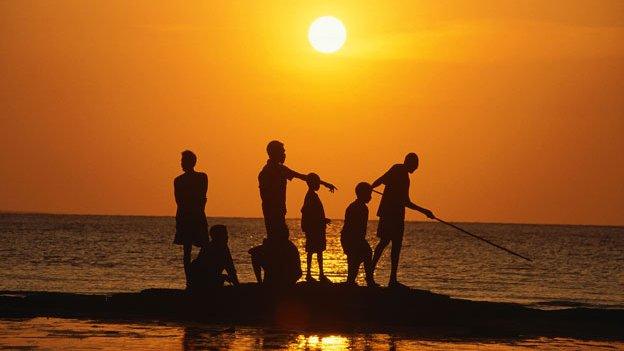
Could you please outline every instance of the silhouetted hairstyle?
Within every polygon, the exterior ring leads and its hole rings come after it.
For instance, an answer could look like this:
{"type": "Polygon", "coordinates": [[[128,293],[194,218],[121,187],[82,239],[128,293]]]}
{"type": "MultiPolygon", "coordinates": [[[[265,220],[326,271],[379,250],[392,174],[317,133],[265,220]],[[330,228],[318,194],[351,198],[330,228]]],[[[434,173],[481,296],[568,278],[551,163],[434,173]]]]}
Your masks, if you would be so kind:
{"type": "Polygon", "coordinates": [[[410,163],[414,162],[418,163],[419,159],[417,154],[412,152],[410,153],[408,153],[405,157],[404,163],[410,163]]]}
{"type": "Polygon", "coordinates": [[[315,173],[309,173],[306,178],[306,182],[309,187],[314,188],[318,188],[320,185],[320,180],[321,182],[320,176],[315,173]]]}
{"type": "Polygon", "coordinates": [[[282,142],[275,140],[268,142],[266,149],[267,153],[269,156],[273,156],[282,151],[284,147],[284,145],[282,142]]]}
{"type": "Polygon", "coordinates": [[[359,182],[355,188],[355,192],[357,197],[360,198],[366,197],[372,193],[372,188],[370,184],[366,182],[359,182]]]}
{"type": "Polygon", "coordinates": [[[192,167],[194,167],[197,161],[197,157],[193,152],[189,150],[186,150],[181,153],[182,155],[182,159],[185,163],[189,162],[187,163],[192,167]]]}

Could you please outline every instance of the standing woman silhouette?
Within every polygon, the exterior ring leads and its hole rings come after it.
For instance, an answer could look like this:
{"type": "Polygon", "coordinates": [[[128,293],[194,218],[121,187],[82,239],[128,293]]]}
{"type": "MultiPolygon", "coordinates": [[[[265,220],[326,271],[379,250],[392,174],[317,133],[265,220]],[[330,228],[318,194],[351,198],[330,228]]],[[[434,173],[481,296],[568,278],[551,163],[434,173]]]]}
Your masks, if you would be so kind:
{"type": "Polygon", "coordinates": [[[176,230],[174,244],[183,245],[183,260],[187,289],[189,285],[189,279],[192,249],[193,245],[201,247],[208,242],[208,227],[205,214],[206,196],[208,184],[207,174],[193,170],[198,159],[192,151],[184,150],[181,156],[181,167],[184,173],[174,179],[174,193],[177,206],[176,219],[176,230]]]}

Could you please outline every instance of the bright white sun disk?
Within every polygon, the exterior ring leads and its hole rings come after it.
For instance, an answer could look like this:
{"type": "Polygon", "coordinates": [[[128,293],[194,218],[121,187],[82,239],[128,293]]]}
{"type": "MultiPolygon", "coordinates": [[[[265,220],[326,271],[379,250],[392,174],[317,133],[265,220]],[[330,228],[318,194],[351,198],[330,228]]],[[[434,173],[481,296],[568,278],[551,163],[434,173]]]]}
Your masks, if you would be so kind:
{"type": "Polygon", "coordinates": [[[338,51],[344,44],[346,40],[346,30],[342,22],[337,18],[330,16],[324,16],[316,19],[311,25],[308,32],[308,39],[313,48],[322,53],[332,53],[338,51]]]}

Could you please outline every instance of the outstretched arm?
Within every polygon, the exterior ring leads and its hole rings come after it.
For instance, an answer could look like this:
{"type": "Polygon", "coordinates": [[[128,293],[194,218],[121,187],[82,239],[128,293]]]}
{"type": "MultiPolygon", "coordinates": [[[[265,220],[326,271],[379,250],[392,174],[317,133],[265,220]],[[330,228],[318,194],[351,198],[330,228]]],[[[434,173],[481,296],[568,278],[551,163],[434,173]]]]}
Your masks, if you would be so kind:
{"type": "Polygon", "coordinates": [[[381,185],[386,183],[386,181],[390,176],[390,174],[392,170],[392,168],[391,168],[387,171],[381,176],[371,184],[371,186],[373,189],[381,185]]]}
{"type": "Polygon", "coordinates": [[[385,174],[379,178],[372,183],[371,186],[373,189],[383,184],[385,174]]]}
{"type": "Polygon", "coordinates": [[[333,192],[338,189],[332,184],[327,182],[321,180],[321,185],[325,186],[329,191],[333,193],[333,192]]]}
{"type": "MultiPolygon", "coordinates": [[[[296,178],[305,181],[307,181],[307,175],[291,170],[293,178],[296,178]]],[[[320,184],[326,187],[331,192],[333,192],[338,189],[334,186],[334,185],[323,180],[322,181],[321,179],[320,184]]]]}
{"type": "Polygon", "coordinates": [[[435,216],[432,211],[423,207],[421,207],[415,204],[408,199],[408,202],[406,206],[407,207],[413,210],[419,211],[420,212],[426,216],[431,219],[435,219],[435,216]]]}

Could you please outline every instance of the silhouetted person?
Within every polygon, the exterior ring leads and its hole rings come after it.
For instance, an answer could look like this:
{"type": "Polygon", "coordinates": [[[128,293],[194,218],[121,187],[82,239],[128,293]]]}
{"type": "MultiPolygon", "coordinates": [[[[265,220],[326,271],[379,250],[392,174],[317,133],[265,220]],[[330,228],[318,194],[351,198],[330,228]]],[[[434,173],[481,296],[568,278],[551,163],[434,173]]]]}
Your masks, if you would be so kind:
{"type": "Polygon", "coordinates": [[[186,281],[188,287],[192,248],[193,245],[201,247],[205,244],[208,237],[207,221],[204,213],[205,209],[208,181],[206,173],[196,172],[194,169],[197,159],[196,155],[192,151],[186,150],[182,152],[181,161],[181,166],[184,173],[174,179],[174,193],[177,206],[176,219],[176,231],[174,244],[183,245],[184,254],[183,259],[186,281]]]}
{"type": "Polygon", "coordinates": [[[324,274],[323,265],[323,252],[326,248],[326,227],[330,220],[325,217],[323,205],[317,193],[320,188],[320,177],[314,173],[310,173],[307,177],[308,192],[306,194],[303,206],[301,210],[302,215],[301,222],[301,227],[306,239],[305,248],[307,256],[307,268],[306,281],[316,281],[311,274],[311,267],[313,254],[317,253],[317,260],[319,268],[319,280],[324,283],[332,283],[324,274]]]}
{"type": "MultiPolygon", "coordinates": [[[[288,240],[289,230],[285,220],[286,210],[286,193],[287,181],[297,178],[306,181],[308,176],[292,170],[284,165],[286,155],[283,143],[276,140],[269,142],[266,149],[269,159],[259,174],[258,179],[264,219],[266,228],[267,236],[262,245],[252,248],[249,252],[252,256],[252,263],[256,277],[259,283],[263,283],[261,268],[265,270],[265,283],[267,279],[273,284],[281,284],[294,283],[298,278],[293,281],[293,277],[297,275],[301,276],[301,269],[300,262],[295,262],[295,258],[299,258],[299,253],[293,243],[288,240]]],[[[332,192],[337,188],[331,184],[320,180],[320,184],[326,187],[332,192]]]]}
{"type": "MultiPolygon", "coordinates": [[[[258,179],[263,213],[267,234],[267,239],[282,238],[289,238],[289,231],[285,220],[286,210],[286,192],[287,182],[295,178],[307,181],[307,176],[292,170],[284,165],[286,156],[284,144],[275,140],[269,142],[266,149],[269,157],[269,159],[259,174],[258,179]]],[[[320,184],[326,187],[332,192],[336,189],[334,185],[320,180],[320,184]]]]}
{"type": "Polygon", "coordinates": [[[279,286],[289,286],[295,284],[302,276],[300,257],[298,249],[290,240],[286,239],[272,240],[264,239],[262,245],[254,247],[248,251],[251,256],[252,265],[256,279],[261,284],[274,287],[279,286]],[[261,275],[264,270],[264,277],[261,275]]]}
{"type": "Polygon", "coordinates": [[[420,212],[432,219],[435,218],[431,211],[415,204],[409,199],[409,189],[410,183],[409,174],[413,173],[418,167],[419,163],[418,156],[414,153],[410,153],[406,156],[403,164],[395,164],[383,175],[371,184],[373,189],[384,183],[385,187],[377,213],[379,220],[377,231],[377,236],[381,239],[375,249],[372,264],[374,269],[386,246],[392,242],[391,255],[391,270],[389,282],[389,287],[406,287],[397,281],[397,272],[404,231],[405,209],[406,207],[420,212]]]}
{"type": "Polygon", "coordinates": [[[234,285],[238,285],[239,283],[236,270],[233,261],[228,245],[228,235],[227,228],[223,225],[215,225],[210,228],[210,242],[206,243],[201,249],[199,254],[196,259],[192,262],[190,270],[190,287],[193,289],[206,289],[220,287],[227,281],[234,285]],[[223,270],[227,273],[223,275],[223,270]]]}
{"type": "Polygon", "coordinates": [[[370,184],[362,182],[356,186],[355,191],[357,198],[346,209],[345,214],[344,225],[341,232],[341,244],[344,252],[347,256],[348,269],[347,280],[347,284],[356,285],[356,280],[360,264],[364,265],[367,285],[373,287],[379,285],[375,283],[373,276],[372,257],[372,249],[366,239],[367,226],[369,210],[367,204],[371,199],[372,188],[370,184]]]}

